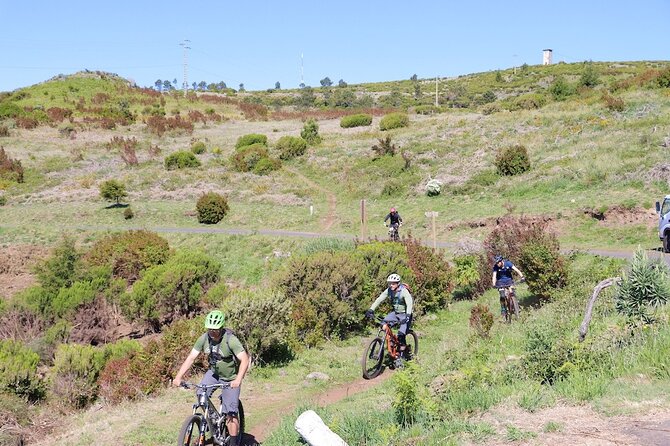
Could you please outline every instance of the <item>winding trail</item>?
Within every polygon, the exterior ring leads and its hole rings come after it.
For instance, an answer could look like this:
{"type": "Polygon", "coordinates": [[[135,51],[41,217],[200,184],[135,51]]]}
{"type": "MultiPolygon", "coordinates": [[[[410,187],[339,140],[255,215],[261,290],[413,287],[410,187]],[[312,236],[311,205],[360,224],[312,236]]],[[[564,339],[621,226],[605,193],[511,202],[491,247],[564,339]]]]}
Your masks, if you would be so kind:
{"type": "Polygon", "coordinates": [[[337,222],[337,214],[336,209],[337,203],[337,199],[334,193],[308,178],[296,169],[288,167],[283,167],[289,172],[297,177],[313,189],[315,189],[326,195],[327,199],[328,207],[326,215],[322,217],[320,221],[321,227],[321,232],[329,231],[332,226],[337,222]]]}

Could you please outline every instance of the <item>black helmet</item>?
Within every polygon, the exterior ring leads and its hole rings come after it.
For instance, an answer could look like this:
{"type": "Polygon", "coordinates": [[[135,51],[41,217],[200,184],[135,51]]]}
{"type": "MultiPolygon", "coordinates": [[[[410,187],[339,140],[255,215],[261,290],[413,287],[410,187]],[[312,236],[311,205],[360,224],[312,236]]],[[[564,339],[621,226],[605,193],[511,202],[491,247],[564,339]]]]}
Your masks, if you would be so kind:
{"type": "Polygon", "coordinates": [[[494,263],[496,263],[496,264],[502,261],[503,261],[503,256],[501,255],[496,255],[494,258],[494,263]]]}

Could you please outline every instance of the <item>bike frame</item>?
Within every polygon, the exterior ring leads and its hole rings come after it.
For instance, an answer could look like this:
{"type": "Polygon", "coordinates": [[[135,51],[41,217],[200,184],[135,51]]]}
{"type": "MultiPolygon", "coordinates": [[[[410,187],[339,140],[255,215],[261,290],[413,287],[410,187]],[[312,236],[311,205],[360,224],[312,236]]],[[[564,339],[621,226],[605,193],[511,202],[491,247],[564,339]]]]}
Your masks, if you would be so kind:
{"type": "Polygon", "coordinates": [[[502,287],[498,287],[498,289],[503,289],[505,293],[505,298],[504,302],[506,314],[506,318],[510,321],[512,320],[512,315],[514,314],[514,310],[512,300],[512,296],[516,298],[516,294],[515,289],[517,288],[513,285],[502,287]]]}
{"type": "Polygon", "coordinates": [[[384,339],[386,346],[388,352],[393,359],[397,359],[399,355],[397,348],[399,341],[397,336],[393,332],[390,326],[382,320],[380,322],[381,326],[378,332],[377,337],[384,339]],[[381,334],[384,333],[384,336],[381,334]]]}
{"type": "Polygon", "coordinates": [[[187,388],[195,388],[203,391],[197,397],[197,402],[193,404],[193,415],[202,414],[207,425],[207,430],[201,431],[204,436],[208,430],[213,436],[221,434],[215,430],[219,425],[228,423],[228,415],[222,415],[223,408],[223,404],[221,403],[218,410],[212,401],[211,397],[216,389],[222,389],[229,387],[229,384],[223,384],[219,383],[210,385],[204,385],[188,383],[181,384],[187,388]]]}

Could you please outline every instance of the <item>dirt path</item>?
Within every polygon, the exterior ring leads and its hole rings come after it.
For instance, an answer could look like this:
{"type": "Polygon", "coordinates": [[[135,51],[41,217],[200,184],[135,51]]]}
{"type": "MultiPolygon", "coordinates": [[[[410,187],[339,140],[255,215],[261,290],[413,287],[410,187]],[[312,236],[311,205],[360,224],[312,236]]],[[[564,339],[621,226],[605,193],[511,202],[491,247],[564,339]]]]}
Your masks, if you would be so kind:
{"type": "Polygon", "coordinates": [[[320,221],[321,227],[321,232],[326,232],[334,225],[337,220],[337,215],[336,210],[337,200],[335,194],[329,190],[324,188],[317,183],[311,180],[295,169],[287,167],[284,168],[312,188],[318,190],[327,196],[328,208],[326,215],[322,217],[320,221]]]}

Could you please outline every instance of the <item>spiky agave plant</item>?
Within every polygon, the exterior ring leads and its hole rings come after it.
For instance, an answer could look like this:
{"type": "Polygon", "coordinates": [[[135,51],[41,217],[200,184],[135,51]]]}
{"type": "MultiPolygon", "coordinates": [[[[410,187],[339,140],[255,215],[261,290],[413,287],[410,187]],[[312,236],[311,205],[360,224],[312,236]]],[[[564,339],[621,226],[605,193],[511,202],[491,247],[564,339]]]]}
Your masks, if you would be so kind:
{"type": "Polygon", "coordinates": [[[669,271],[665,263],[657,259],[650,260],[642,249],[638,248],[631,263],[630,271],[624,277],[616,297],[616,310],[630,318],[632,324],[642,323],[646,324],[654,322],[653,313],[654,309],[666,303],[670,297],[670,284],[668,280],[669,271]]]}

